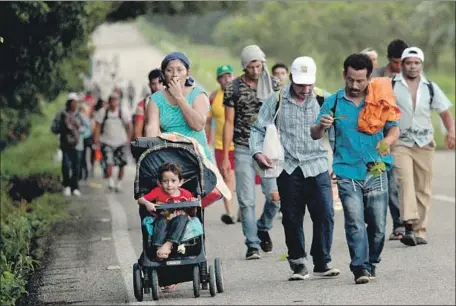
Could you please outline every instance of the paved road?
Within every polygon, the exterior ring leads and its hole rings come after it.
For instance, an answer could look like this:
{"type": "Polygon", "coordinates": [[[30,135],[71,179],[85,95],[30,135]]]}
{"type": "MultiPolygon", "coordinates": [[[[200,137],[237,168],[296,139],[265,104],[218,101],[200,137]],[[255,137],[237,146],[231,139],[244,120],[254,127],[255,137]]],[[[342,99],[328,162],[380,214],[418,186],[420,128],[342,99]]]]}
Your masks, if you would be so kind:
{"type": "MultiPolygon", "coordinates": [[[[289,271],[288,264],[280,259],[280,255],[286,253],[283,230],[279,219],[275,221],[271,234],[274,244],[274,251],[270,254],[262,254],[262,260],[248,261],[244,260],[245,248],[240,224],[226,226],[219,220],[223,210],[223,203],[215,203],[206,213],[207,245],[209,260],[220,256],[224,263],[226,292],[213,298],[205,291],[199,299],[193,298],[191,283],[181,284],[175,292],[161,295],[160,301],[154,303],[148,295],[142,304],[152,305],[197,304],[253,304],[257,305],[332,304],[362,305],[373,304],[455,304],[455,152],[438,152],[434,162],[433,190],[434,194],[432,215],[429,228],[429,245],[414,248],[406,247],[398,242],[386,242],[382,263],[378,266],[377,279],[369,284],[362,286],[354,285],[352,275],[348,269],[349,257],[343,229],[343,211],[337,211],[335,218],[335,232],[332,252],[333,266],[341,268],[341,277],[332,280],[312,278],[299,282],[288,282],[289,271]]],[[[124,192],[117,194],[106,194],[101,179],[97,178],[82,186],[83,197],[74,200],[70,210],[73,217],[56,233],[49,257],[31,289],[32,305],[90,304],[134,304],[131,267],[141,252],[139,219],[132,192],[134,168],[131,164],[127,169],[124,192]]],[[[145,42],[132,24],[115,24],[102,27],[96,35],[97,54],[119,53],[120,69],[124,77],[133,79],[142,85],[149,69],[158,65],[163,56],[145,42]]],[[[308,239],[306,244],[309,251],[312,230],[310,219],[306,216],[305,229],[308,239]]],[[[257,190],[258,215],[263,199],[261,192],[257,190]]],[[[391,229],[391,221],[388,216],[388,233],[391,229]]]]}

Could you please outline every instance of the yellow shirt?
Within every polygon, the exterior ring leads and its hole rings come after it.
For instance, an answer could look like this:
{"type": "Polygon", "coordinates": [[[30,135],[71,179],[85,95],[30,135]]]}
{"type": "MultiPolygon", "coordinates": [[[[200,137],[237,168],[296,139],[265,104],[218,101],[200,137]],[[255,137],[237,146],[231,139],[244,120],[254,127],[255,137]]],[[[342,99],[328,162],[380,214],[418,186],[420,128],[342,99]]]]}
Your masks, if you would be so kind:
{"type": "MultiPolygon", "coordinates": [[[[223,127],[225,120],[225,112],[223,104],[223,97],[224,95],[222,90],[218,89],[213,100],[211,102],[211,107],[210,114],[215,121],[215,130],[214,141],[215,149],[222,150],[223,148],[223,127]]],[[[230,151],[234,150],[234,144],[232,143],[230,147],[230,151]]]]}

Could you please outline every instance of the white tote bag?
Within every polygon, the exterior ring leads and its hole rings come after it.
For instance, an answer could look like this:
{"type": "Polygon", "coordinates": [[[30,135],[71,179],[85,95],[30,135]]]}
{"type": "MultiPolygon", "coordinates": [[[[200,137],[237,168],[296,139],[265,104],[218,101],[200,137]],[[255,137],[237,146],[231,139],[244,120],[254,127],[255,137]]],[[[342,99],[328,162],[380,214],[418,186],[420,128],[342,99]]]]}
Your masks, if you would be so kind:
{"type": "Polygon", "coordinates": [[[279,112],[281,108],[281,104],[282,100],[281,91],[279,91],[277,97],[278,109],[274,116],[272,123],[267,126],[263,146],[263,153],[272,160],[273,167],[268,169],[262,169],[255,163],[257,167],[260,177],[267,178],[276,178],[282,173],[284,165],[284,150],[280,140],[280,136],[278,127],[274,123],[279,112]]]}

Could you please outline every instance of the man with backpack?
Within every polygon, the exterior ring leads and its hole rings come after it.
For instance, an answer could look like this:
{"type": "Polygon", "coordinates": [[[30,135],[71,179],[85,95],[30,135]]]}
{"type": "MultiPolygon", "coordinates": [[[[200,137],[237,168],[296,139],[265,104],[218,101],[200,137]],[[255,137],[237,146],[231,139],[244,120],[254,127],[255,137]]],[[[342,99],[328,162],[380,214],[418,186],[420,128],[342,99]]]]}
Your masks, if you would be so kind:
{"type": "Polygon", "coordinates": [[[60,141],[60,148],[62,152],[62,175],[63,179],[62,184],[64,188],[63,192],[65,196],[69,196],[72,194],[76,196],[81,196],[79,189],[79,180],[81,168],[81,152],[83,148],[82,139],[80,133],[85,128],[89,129],[91,127],[85,127],[84,123],[78,110],[79,97],[77,93],[71,92],[68,96],[65,109],[57,113],[52,123],[51,130],[54,134],[59,135],[60,141]]]}
{"type": "Polygon", "coordinates": [[[267,125],[276,124],[285,156],[284,169],[277,179],[277,183],[281,201],[282,223],[284,228],[290,268],[293,272],[289,280],[302,280],[308,278],[309,274],[305,264],[306,257],[303,224],[306,206],[311,216],[313,223],[313,234],[312,245],[310,253],[313,259],[314,269],[314,275],[326,277],[335,277],[341,274],[339,270],[328,266],[331,261],[330,253],[333,239],[334,217],[331,180],[328,168],[328,153],[322,139],[314,140],[310,137],[310,128],[319,113],[320,108],[314,89],[316,78],[316,65],[313,59],[309,57],[297,57],[291,65],[290,83],[283,88],[278,94],[272,94],[262,106],[257,119],[252,128],[250,138],[250,147],[252,155],[261,168],[267,169],[273,167],[271,159],[263,153],[263,148],[267,125]]]}
{"type": "Polygon", "coordinates": [[[223,102],[225,107],[225,121],[223,131],[223,148],[222,175],[228,176],[231,170],[231,165],[229,157],[230,148],[234,142],[235,176],[237,197],[241,212],[241,221],[247,249],[246,256],[247,260],[260,258],[259,247],[265,252],[271,252],[273,247],[268,231],[272,228],[274,219],[280,207],[280,199],[275,179],[268,179],[262,178],[261,185],[266,198],[262,215],[256,223],[255,210],[255,171],[249,147],[250,129],[257,116],[262,103],[267,99],[272,92],[280,89],[279,81],[274,77],[270,76],[267,68],[265,54],[257,45],[251,45],[244,48],[241,54],[241,63],[245,74],[236,78],[225,87],[223,102]]]}
{"type": "Polygon", "coordinates": [[[95,123],[96,121],[94,140],[97,147],[101,149],[103,158],[106,164],[106,178],[108,181],[108,190],[110,191],[114,190],[118,193],[121,189],[121,183],[124,173],[124,167],[127,163],[126,154],[126,147],[130,139],[131,127],[131,116],[128,109],[120,107],[120,97],[116,94],[111,94],[108,100],[108,107],[100,109],[95,116],[95,123]],[[112,175],[114,165],[118,167],[118,179],[115,185],[112,175]]]}
{"type": "Polygon", "coordinates": [[[146,110],[148,100],[151,95],[158,91],[162,90],[163,88],[162,80],[160,78],[161,73],[159,69],[153,69],[148,75],[148,85],[150,89],[151,94],[147,94],[137,105],[133,120],[134,126],[134,138],[143,137],[144,135],[144,126],[146,110]]]}
{"type": "Polygon", "coordinates": [[[447,133],[445,140],[447,148],[454,149],[455,141],[454,121],[449,110],[451,103],[437,84],[426,78],[423,74],[424,55],[421,49],[413,46],[404,50],[402,54],[402,72],[392,79],[394,94],[402,116],[399,121],[400,133],[400,139],[392,146],[392,152],[395,160],[397,176],[401,187],[399,198],[402,219],[405,227],[405,233],[401,241],[404,245],[413,246],[427,244],[426,238],[428,218],[431,207],[432,179],[432,167],[436,145],[433,136],[433,127],[431,117],[432,111],[436,111],[439,115],[445,126],[447,133]]]}

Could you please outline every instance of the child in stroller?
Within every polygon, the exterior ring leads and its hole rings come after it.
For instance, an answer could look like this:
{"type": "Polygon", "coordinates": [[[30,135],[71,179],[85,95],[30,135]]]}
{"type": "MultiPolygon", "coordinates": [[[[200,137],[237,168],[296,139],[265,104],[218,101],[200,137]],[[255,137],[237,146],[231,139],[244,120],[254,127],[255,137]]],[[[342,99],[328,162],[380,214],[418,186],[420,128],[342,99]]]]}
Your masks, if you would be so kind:
{"type": "Polygon", "coordinates": [[[184,233],[187,221],[195,216],[195,209],[191,208],[170,210],[162,210],[159,214],[155,211],[157,206],[161,206],[166,207],[166,203],[172,203],[196,200],[188,190],[181,188],[183,181],[182,170],[179,165],[171,163],[165,163],[159,169],[159,177],[158,186],[142,197],[138,199],[138,204],[144,206],[154,219],[153,225],[152,246],[157,247],[157,259],[162,260],[167,259],[174,245],[179,246],[184,233]]]}

